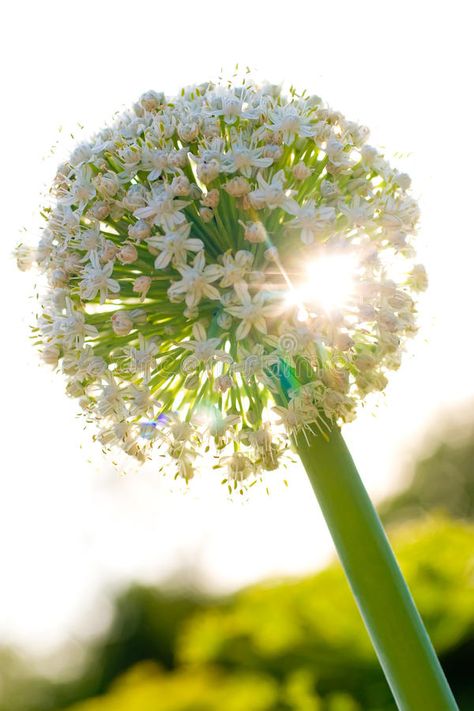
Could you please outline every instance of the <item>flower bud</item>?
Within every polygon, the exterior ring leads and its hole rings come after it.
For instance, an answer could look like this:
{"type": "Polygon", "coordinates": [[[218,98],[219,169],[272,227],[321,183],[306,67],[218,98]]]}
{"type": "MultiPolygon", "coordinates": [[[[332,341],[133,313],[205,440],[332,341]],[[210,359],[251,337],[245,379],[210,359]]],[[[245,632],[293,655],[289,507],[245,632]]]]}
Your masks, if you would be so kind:
{"type": "Polygon", "coordinates": [[[60,349],[55,345],[51,344],[46,346],[41,353],[41,357],[43,361],[49,365],[56,367],[58,363],[58,361],[60,354],[60,349]]]}
{"type": "Polygon", "coordinates": [[[206,223],[210,222],[213,219],[214,215],[213,211],[209,208],[203,207],[204,208],[200,208],[199,213],[202,220],[206,223]]]}
{"type": "Polygon", "coordinates": [[[105,263],[110,261],[115,258],[119,250],[119,248],[112,241],[108,240],[105,243],[103,250],[101,254],[101,261],[105,263]]]}
{"type": "Polygon", "coordinates": [[[30,247],[26,245],[21,244],[16,247],[14,254],[16,259],[17,267],[22,271],[26,271],[30,269],[34,262],[35,255],[35,251],[30,247]]]}
{"type": "Polygon", "coordinates": [[[219,203],[220,196],[218,189],[212,189],[203,197],[201,201],[204,207],[210,208],[212,209],[216,209],[219,203]]]}
{"type": "Polygon", "coordinates": [[[68,276],[64,269],[58,268],[51,273],[50,278],[50,282],[51,286],[55,287],[55,288],[63,286],[68,282],[68,276]]]}
{"type": "Polygon", "coordinates": [[[262,153],[263,157],[270,158],[274,161],[278,161],[283,155],[283,150],[281,146],[273,144],[267,144],[263,149],[262,153]]]}
{"type": "Polygon", "coordinates": [[[377,149],[370,145],[366,145],[368,144],[362,146],[360,150],[361,156],[364,162],[369,166],[373,165],[374,162],[379,155],[377,149]]]}
{"type": "Polygon", "coordinates": [[[92,402],[89,396],[83,396],[79,398],[78,402],[79,406],[82,410],[86,411],[90,410],[92,406],[92,402]]]}
{"type": "Polygon", "coordinates": [[[244,196],[250,192],[250,186],[248,182],[245,178],[240,176],[236,176],[224,184],[224,188],[228,194],[235,198],[244,196]]]}
{"type": "Polygon", "coordinates": [[[141,96],[139,102],[142,108],[146,111],[152,112],[158,110],[163,104],[165,100],[165,96],[162,92],[148,91],[141,96]]]}
{"type": "Polygon", "coordinates": [[[428,280],[425,268],[422,264],[416,264],[412,269],[407,281],[412,287],[416,291],[425,291],[428,286],[428,280]]]}
{"type": "Polygon", "coordinates": [[[216,159],[212,159],[209,161],[201,161],[197,166],[196,170],[197,176],[200,181],[205,184],[211,183],[218,176],[220,172],[220,165],[216,159]]]}
{"type": "Polygon", "coordinates": [[[230,329],[230,328],[232,324],[232,316],[226,312],[225,311],[221,311],[218,315],[216,320],[218,324],[222,329],[226,330],[230,329]]]}
{"type": "Polygon", "coordinates": [[[199,133],[199,125],[195,122],[190,122],[185,124],[181,123],[178,126],[178,133],[179,137],[182,141],[186,143],[190,143],[194,141],[197,137],[199,133]]]}
{"type": "Polygon", "coordinates": [[[370,352],[366,351],[362,351],[354,356],[353,362],[357,369],[363,372],[371,371],[376,366],[377,360],[375,356],[370,352]]]}
{"type": "Polygon", "coordinates": [[[190,184],[189,179],[185,176],[176,176],[173,180],[171,184],[171,189],[174,195],[179,196],[186,196],[190,194],[190,184]]]}
{"type": "Polygon", "coordinates": [[[125,196],[122,200],[124,206],[131,211],[133,211],[146,205],[145,197],[146,191],[143,185],[139,184],[135,184],[130,187],[125,196]]]}
{"type": "Polygon", "coordinates": [[[253,243],[260,243],[264,242],[267,238],[267,233],[265,228],[262,222],[249,222],[244,225],[244,237],[248,242],[253,243]]]}
{"type": "Polygon", "coordinates": [[[151,277],[147,276],[141,276],[136,278],[133,284],[133,292],[140,294],[140,299],[142,302],[145,298],[151,286],[152,282],[151,277]]]}
{"type": "Polygon", "coordinates": [[[91,215],[98,220],[105,220],[109,216],[111,207],[107,202],[100,201],[95,202],[90,211],[91,215]]]}
{"type": "Polygon", "coordinates": [[[171,152],[168,157],[168,163],[171,168],[184,168],[188,161],[188,153],[186,149],[180,149],[171,152]]]}
{"type": "Polygon", "coordinates": [[[279,255],[278,250],[275,246],[273,246],[264,251],[264,256],[267,261],[276,261],[279,259],[279,255]]]}
{"type": "Polygon", "coordinates": [[[309,177],[312,173],[312,170],[308,167],[306,165],[302,160],[293,167],[292,172],[294,176],[297,180],[302,181],[309,177]]]}
{"type": "Polygon", "coordinates": [[[341,351],[348,351],[354,344],[353,339],[346,333],[340,332],[335,335],[334,341],[334,346],[341,351]]]}
{"type": "Polygon", "coordinates": [[[68,274],[77,273],[81,270],[82,266],[81,259],[79,254],[74,253],[72,254],[68,254],[65,259],[63,265],[65,270],[68,274]]]}
{"type": "Polygon", "coordinates": [[[151,233],[151,227],[145,220],[141,219],[134,224],[128,227],[128,233],[129,237],[138,241],[144,240],[150,237],[151,233]]]}
{"type": "Polygon", "coordinates": [[[233,386],[232,378],[228,375],[222,375],[215,378],[213,388],[215,392],[225,393],[228,390],[233,386]]]}
{"type": "Polygon", "coordinates": [[[117,254],[117,257],[120,262],[124,264],[130,264],[135,262],[138,258],[138,254],[137,250],[135,246],[129,243],[124,245],[117,254]]]}
{"type": "Polygon", "coordinates": [[[128,335],[131,331],[133,327],[133,322],[126,312],[115,312],[112,316],[111,320],[114,333],[119,336],[124,336],[128,335]]]}
{"type": "Polygon", "coordinates": [[[390,309],[383,307],[379,312],[377,316],[377,320],[379,324],[380,328],[390,333],[397,332],[399,325],[399,321],[397,317],[390,309]]]}

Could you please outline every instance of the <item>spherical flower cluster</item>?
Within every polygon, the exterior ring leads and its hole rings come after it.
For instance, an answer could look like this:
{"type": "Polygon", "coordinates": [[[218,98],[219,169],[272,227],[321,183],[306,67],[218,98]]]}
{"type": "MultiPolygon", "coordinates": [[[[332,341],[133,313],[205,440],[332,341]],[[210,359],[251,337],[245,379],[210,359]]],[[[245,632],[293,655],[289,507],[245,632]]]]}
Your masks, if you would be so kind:
{"type": "Polygon", "coordinates": [[[293,434],[302,428],[323,429],[331,422],[349,422],[366,394],[385,388],[387,370],[398,368],[403,341],[416,331],[414,293],[427,285],[423,267],[415,263],[412,239],[418,217],[417,203],[407,193],[409,177],[392,169],[380,153],[367,143],[368,131],[325,106],[319,97],[293,91],[283,96],[279,87],[245,82],[235,86],[209,83],[184,89],[174,99],[150,90],[110,127],[78,146],[57,172],[40,244],[32,251],[20,245],[17,255],[20,268],[27,268],[34,259],[48,278],[35,333],[44,360],[66,374],[68,393],[76,398],[103,446],[118,446],[141,461],[164,446],[182,478],[192,479],[202,455],[210,451],[230,482],[242,482],[265,470],[276,470],[293,434]]]}

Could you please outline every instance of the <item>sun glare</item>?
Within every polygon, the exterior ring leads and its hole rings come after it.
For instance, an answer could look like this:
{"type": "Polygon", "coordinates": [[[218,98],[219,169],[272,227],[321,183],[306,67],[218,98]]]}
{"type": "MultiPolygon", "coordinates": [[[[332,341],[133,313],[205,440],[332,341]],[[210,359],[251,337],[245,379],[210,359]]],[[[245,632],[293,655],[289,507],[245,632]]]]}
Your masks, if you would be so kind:
{"type": "Polygon", "coordinates": [[[307,265],[302,281],[293,287],[287,299],[289,304],[298,306],[297,318],[303,321],[308,317],[308,313],[318,308],[327,312],[344,307],[350,298],[354,288],[354,282],[357,265],[355,256],[351,254],[334,254],[321,257],[307,265]]]}

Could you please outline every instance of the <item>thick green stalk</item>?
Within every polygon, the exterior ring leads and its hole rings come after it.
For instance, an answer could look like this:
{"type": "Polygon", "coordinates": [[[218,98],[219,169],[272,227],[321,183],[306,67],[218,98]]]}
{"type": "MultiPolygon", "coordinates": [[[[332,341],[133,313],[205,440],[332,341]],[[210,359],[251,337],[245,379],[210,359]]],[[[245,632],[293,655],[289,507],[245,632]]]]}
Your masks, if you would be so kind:
{"type": "Polygon", "coordinates": [[[378,516],[369,498],[339,429],[334,427],[327,437],[302,431],[294,440],[331,533],[339,556],[376,652],[400,711],[459,711],[421,619],[397,563],[378,516]]]}

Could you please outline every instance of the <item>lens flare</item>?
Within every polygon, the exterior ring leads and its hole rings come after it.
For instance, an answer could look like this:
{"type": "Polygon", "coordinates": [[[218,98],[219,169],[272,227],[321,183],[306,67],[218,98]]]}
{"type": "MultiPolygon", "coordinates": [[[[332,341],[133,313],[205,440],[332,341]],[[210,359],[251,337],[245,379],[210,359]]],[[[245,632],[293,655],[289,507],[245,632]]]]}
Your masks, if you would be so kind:
{"type": "Polygon", "coordinates": [[[298,320],[304,320],[308,317],[308,313],[318,308],[328,312],[344,307],[350,299],[354,291],[355,285],[355,278],[357,271],[357,260],[353,254],[330,254],[318,258],[307,265],[302,281],[291,288],[287,297],[287,305],[298,306],[298,320]]]}

